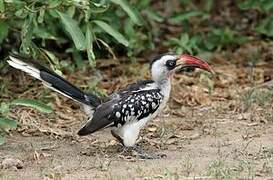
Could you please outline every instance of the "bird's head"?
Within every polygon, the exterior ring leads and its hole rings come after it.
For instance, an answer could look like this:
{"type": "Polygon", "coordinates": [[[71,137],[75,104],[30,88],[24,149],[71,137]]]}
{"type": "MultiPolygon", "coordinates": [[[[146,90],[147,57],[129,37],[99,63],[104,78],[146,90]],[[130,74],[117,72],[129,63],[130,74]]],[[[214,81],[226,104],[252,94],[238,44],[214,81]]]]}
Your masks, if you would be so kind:
{"type": "Polygon", "coordinates": [[[157,57],[152,61],[151,66],[151,72],[153,80],[154,80],[158,82],[168,79],[172,72],[177,68],[183,68],[190,67],[199,68],[209,72],[214,73],[212,69],[207,62],[197,57],[185,54],[180,55],[172,54],[164,54],[157,57]]]}

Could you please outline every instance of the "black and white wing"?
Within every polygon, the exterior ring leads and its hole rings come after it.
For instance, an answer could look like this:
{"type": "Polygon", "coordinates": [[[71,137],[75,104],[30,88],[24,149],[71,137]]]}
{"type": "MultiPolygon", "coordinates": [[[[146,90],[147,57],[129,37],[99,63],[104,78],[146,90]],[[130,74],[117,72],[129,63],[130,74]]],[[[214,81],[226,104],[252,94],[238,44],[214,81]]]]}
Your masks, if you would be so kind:
{"type": "Polygon", "coordinates": [[[140,80],[136,82],[128,85],[125,87],[112,94],[104,100],[107,101],[108,101],[108,100],[120,97],[125,96],[130,93],[143,90],[144,88],[148,88],[147,87],[152,89],[154,85],[155,84],[153,80],[140,80]]]}
{"type": "Polygon", "coordinates": [[[77,133],[80,135],[86,135],[94,132],[102,128],[107,126],[112,123],[117,126],[118,124],[122,125],[131,120],[134,119],[140,120],[152,114],[157,111],[163,99],[163,95],[161,94],[159,89],[149,89],[151,90],[146,90],[131,92],[123,93],[123,94],[104,103],[99,106],[94,113],[93,118],[77,133]]]}
{"type": "Polygon", "coordinates": [[[159,89],[151,89],[149,90],[142,90],[131,93],[127,93],[129,94],[123,96],[122,100],[117,103],[114,107],[113,111],[109,117],[109,118],[114,120],[115,124],[125,124],[125,123],[133,118],[134,119],[140,120],[154,113],[159,107],[163,99],[163,95],[161,94],[159,89]]]}
{"type": "Polygon", "coordinates": [[[109,114],[111,114],[114,108],[114,105],[120,100],[116,99],[112,99],[112,100],[105,102],[98,106],[93,114],[93,115],[83,127],[78,131],[78,135],[82,136],[90,134],[107,126],[112,123],[113,123],[113,119],[109,119],[109,114]]]}
{"type": "Polygon", "coordinates": [[[129,92],[139,91],[140,90],[148,87],[153,85],[154,83],[154,81],[152,80],[140,80],[132,84],[127,85],[125,88],[121,89],[116,93],[119,94],[123,94],[129,92]]]}

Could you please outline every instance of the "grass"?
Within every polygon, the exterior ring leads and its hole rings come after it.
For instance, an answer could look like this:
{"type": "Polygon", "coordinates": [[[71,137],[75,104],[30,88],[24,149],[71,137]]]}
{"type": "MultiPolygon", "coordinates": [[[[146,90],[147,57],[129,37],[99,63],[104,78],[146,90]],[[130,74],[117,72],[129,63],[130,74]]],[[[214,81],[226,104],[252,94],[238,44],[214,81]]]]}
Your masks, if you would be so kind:
{"type": "Polygon", "coordinates": [[[254,179],[256,172],[256,168],[255,170],[256,165],[254,161],[242,156],[238,157],[238,159],[234,159],[230,158],[236,153],[234,152],[226,154],[224,156],[217,153],[217,159],[211,162],[207,170],[206,176],[207,175],[214,179],[233,180],[243,178],[250,179],[254,179]]]}
{"type": "Polygon", "coordinates": [[[187,155],[185,159],[182,163],[183,170],[185,174],[187,177],[191,175],[191,174],[194,170],[194,166],[193,159],[192,160],[191,156],[187,155]]]}
{"type": "Polygon", "coordinates": [[[234,179],[237,177],[237,173],[229,164],[228,159],[230,155],[231,154],[225,154],[222,149],[220,145],[218,145],[217,150],[216,156],[216,160],[213,161],[209,164],[206,175],[207,175],[213,178],[214,179],[223,179],[225,180],[234,179]]]}
{"type": "Polygon", "coordinates": [[[250,90],[249,90],[243,95],[241,99],[242,105],[242,111],[245,112],[251,112],[260,116],[260,118],[263,118],[265,122],[270,121],[272,122],[273,120],[272,103],[273,105],[273,89],[271,86],[270,88],[266,88],[260,89],[254,88],[250,90]]]}
{"type": "Polygon", "coordinates": [[[179,176],[177,172],[174,172],[170,170],[167,168],[166,168],[164,172],[164,179],[171,180],[179,180],[179,176]]]}

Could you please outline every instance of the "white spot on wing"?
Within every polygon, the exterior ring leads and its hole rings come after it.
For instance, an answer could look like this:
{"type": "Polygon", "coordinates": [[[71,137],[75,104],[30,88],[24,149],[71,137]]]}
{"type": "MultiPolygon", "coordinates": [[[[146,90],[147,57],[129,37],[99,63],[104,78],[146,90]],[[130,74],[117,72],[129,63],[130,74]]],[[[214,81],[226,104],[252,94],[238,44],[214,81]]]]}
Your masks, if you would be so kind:
{"type": "Polygon", "coordinates": [[[116,114],[115,114],[117,118],[120,118],[121,116],[120,112],[116,112],[116,114]]]}

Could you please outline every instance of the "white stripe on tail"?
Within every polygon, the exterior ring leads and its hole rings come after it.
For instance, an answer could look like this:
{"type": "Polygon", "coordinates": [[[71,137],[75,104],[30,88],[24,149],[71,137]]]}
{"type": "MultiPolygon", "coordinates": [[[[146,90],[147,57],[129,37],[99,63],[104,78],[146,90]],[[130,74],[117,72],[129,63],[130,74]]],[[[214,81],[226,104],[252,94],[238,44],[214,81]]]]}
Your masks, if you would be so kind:
{"type": "Polygon", "coordinates": [[[51,84],[43,80],[40,75],[40,70],[36,68],[31,65],[24,62],[23,61],[12,56],[9,56],[10,60],[7,61],[9,65],[24,72],[25,72],[31,76],[35,78],[40,80],[45,86],[71,99],[74,100],[73,98],[58,90],[54,88],[53,88],[51,84]]]}
{"type": "Polygon", "coordinates": [[[9,65],[10,65],[15,68],[25,72],[31,76],[35,78],[40,80],[45,86],[75,101],[82,103],[84,107],[84,109],[87,115],[91,117],[93,114],[95,106],[96,107],[101,103],[101,99],[95,95],[93,94],[88,94],[79,89],[55,73],[42,66],[37,63],[33,62],[27,62],[11,55],[9,60],[7,61],[9,65]]]}
{"type": "Polygon", "coordinates": [[[19,69],[38,79],[42,81],[43,81],[40,76],[40,70],[39,70],[36,68],[18,59],[14,57],[10,56],[10,60],[7,61],[11,66],[17,69],[19,69]]]}

